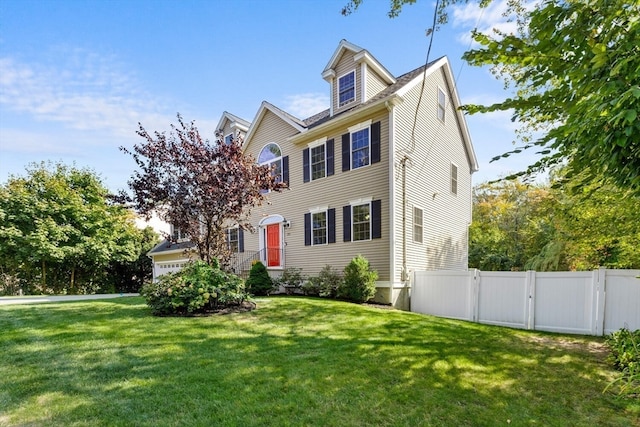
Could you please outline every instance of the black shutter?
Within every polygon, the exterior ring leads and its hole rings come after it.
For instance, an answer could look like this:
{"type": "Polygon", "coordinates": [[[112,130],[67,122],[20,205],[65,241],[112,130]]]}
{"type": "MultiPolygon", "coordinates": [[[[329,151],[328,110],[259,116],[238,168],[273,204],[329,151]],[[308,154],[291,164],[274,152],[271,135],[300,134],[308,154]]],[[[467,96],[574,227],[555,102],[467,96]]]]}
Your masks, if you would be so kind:
{"type": "Polygon", "coordinates": [[[330,208],[332,209],[328,209],[328,219],[327,217],[328,223],[328,243],[336,243],[336,237],[335,216],[335,208],[330,208]]]}
{"type": "Polygon", "coordinates": [[[305,183],[310,181],[310,152],[309,148],[307,148],[303,150],[303,182],[306,182],[305,183]]]}
{"type": "Polygon", "coordinates": [[[310,246],[311,244],[311,237],[312,233],[311,226],[311,213],[305,213],[304,216],[304,220],[305,246],[310,246]]]}
{"type": "Polygon", "coordinates": [[[335,159],[334,161],[335,153],[334,155],[335,150],[335,146],[334,139],[331,139],[326,142],[326,176],[330,176],[334,175],[334,169],[335,171],[334,165],[335,159]]]}
{"type": "Polygon", "coordinates": [[[347,242],[351,241],[351,205],[348,205],[343,207],[343,235],[344,237],[342,241],[347,242]]]}
{"type": "Polygon", "coordinates": [[[381,158],[381,124],[379,121],[371,124],[371,164],[375,163],[380,162],[381,158]]]}
{"type": "Polygon", "coordinates": [[[289,156],[284,156],[282,159],[282,179],[285,184],[289,187],[289,156]]]}
{"type": "Polygon", "coordinates": [[[371,229],[371,233],[372,239],[381,238],[382,225],[381,216],[381,200],[373,200],[371,203],[371,216],[372,220],[371,229]]]}
{"type": "Polygon", "coordinates": [[[342,136],[342,171],[349,171],[351,164],[350,151],[351,153],[350,144],[350,134],[348,133],[343,135],[342,136]]]}
{"type": "Polygon", "coordinates": [[[244,252],[244,232],[242,228],[239,228],[238,231],[238,244],[239,252],[244,252]]]}

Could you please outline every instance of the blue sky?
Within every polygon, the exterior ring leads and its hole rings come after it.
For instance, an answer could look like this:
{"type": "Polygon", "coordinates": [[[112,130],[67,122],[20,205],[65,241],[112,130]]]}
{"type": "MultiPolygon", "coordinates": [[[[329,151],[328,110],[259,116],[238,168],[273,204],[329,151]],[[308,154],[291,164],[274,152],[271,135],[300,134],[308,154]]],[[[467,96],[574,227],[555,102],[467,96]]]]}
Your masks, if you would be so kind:
{"type": "MultiPolygon", "coordinates": [[[[397,77],[425,63],[429,39],[424,32],[431,24],[434,2],[423,0],[406,7],[398,18],[388,19],[389,0],[366,0],[356,13],[344,18],[339,12],[348,0],[183,0],[1,0],[0,5],[0,182],[5,182],[10,174],[24,175],[28,163],[49,160],[94,169],[112,191],[125,187],[135,165],[131,159],[117,148],[121,146],[129,147],[142,140],[136,133],[138,121],[148,130],[167,130],[179,111],[186,120],[195,120],[202,134],[211,140],[223,110],[252,121],[263,99],[303,119],[328,107],[328,84],[320,75],[342,38],[366,49],[397,77]]],[[[481,29],[507,25],[500,14],[501,0],[483,13],[473,5],[450,10],[450,22],[435,34],[430,60],[445,55],[450,58],[462,103],[494,103],[510,95],[487,69],[469,67],[460,58],[470,46],[469,31],[476,26],[481,29]]],[[[524,155],[489,164],[489,159],[513,148],[514,126],[508,113],[468,116],[468,124],[481,169],[474,176],[474,184],[524,168],[533,158],[524,155]]]]}

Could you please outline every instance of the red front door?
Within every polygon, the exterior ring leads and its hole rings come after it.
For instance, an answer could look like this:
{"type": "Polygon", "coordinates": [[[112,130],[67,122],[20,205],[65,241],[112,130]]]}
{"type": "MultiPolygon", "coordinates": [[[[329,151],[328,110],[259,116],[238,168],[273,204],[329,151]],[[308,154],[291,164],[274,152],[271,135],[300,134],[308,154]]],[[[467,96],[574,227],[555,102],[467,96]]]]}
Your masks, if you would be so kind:
{"type": "Polygon", "coordinates": [[[267,267],[277,267],[281,265],[280,256],[281,249],[280,246],[280,224],[271,224],[266,226],[267,254],[267,267]]]}

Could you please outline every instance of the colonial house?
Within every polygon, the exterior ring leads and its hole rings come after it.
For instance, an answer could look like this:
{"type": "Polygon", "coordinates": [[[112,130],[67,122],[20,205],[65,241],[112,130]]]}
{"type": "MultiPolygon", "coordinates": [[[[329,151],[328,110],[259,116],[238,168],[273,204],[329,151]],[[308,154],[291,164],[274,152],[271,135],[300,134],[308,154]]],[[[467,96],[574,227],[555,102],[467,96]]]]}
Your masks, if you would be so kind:
{"type": "MultiPolygon", "coordinates": [[[[479,168],[463,114],[459,110],[459,100],[449,62],[443,57],[399,76],[393,76],[369,51],[342,39],[322,73],[330,93],[330,109],[305,119],[300,119],[265,101],[250,124],[225,112],[219,124],[225,133],[244,132],[244,149],[262,164],[271,164],[289,188],[282,193],[268,193],[269,203],[255,209],[250,220],[256,231],[251,233],[233,228],[229,230],[230,245],[238,251],[238,269],[248,269],[252,260],[261,259],[275,277],[288,267],[302,268],[304,274],[315,275],[327,264],[341,271],[355,255],[363,254],[378,273],[376,300],[407,309],[411,272],[417,270],[466,269],[468,257],[468,230],[471,220],[471,174],[479,168]]],[[[151,251],[155,275],[177,268],[183,260],[185,243],[171,245],[165,241],[151,251]]]]}

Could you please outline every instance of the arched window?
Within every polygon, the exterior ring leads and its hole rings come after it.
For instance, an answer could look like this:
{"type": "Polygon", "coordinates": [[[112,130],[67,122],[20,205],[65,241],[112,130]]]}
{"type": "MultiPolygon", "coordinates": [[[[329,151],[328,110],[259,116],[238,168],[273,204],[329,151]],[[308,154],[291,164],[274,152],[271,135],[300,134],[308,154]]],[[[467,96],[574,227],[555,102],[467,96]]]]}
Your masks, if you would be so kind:
{"type": "Polygon", "coordinates": [[[280,147],[275,143],[269,143],[262,149],[259,155],[258,160],[259,165],[267,165],[273,167],[273,173],[276,177],[279,182],[283,180],[282,153],[280,147]]]}

